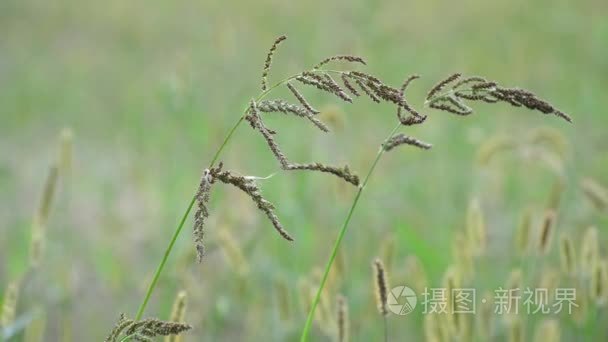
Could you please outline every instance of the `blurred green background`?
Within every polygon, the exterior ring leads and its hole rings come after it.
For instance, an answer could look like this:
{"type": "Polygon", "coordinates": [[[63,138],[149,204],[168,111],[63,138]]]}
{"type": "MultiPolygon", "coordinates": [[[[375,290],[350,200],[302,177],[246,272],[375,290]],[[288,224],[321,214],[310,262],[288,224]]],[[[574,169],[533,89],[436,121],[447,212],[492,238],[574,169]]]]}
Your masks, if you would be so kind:
{"type": "MultiPolygon", "coordinates": [[[[31,224],[50,164],[56,159],[58,134],[67,126],[74,134],[73,165],[68,175],[61,175],[48,226],[45,258],[19,303],[18,318],[39,307],[44,313],[44,341],[98,341],[104,339],[121,312],[133,316],[175,227],[196,188],[202,171],[249,99],[258,94],[265,53],[276,36],[285,34],[289,37],[276,54],[270,78],[275,81],[309,67],[328,55],[347,53],[366,57],[369,71],[398,86],[409,73],[423,76],[409,91],[409,102],[430,116],[426,123],[406,132],[435,146],[429,152],[406,148],[387,154],[363,196],[343,244],[344,274],[333,289],[348,297],[353,341],[374,341],[382,338],[382,321],[374,307],[370,261],[395,245],[389,268],[392,284],[409,284],[404,266],[406,255],[417,255],[435,286],[452,259],[451,250],[454,233],[463,228],[470,199],[478,197],[488,225],[488,252],[477,266],[475,286],[481,290],[503,284],[514,263],[512,236],[523,211],[529,207],[541,216],[557,178],[544,161],[526,152],[502,154],[483,166],[475,161],[480,146],[497,135],[522,139],[540,127],[557,129],[568,144],[558,163],[566,183],[558,211],[558,229],[578,236],[590,223],[599,226],[602,244],[608,218],[584,199],[578,184],[586,176],[608,185],[606,92],[608,84],[608,4],[604,1],[381,1],[172,1],[4,1],[0,2],[0,291],[27,270],[31,224]],[[503,84],[531,89],[574,118],[573,126],[557,118],[503,105],[476,105],[476,115],[464,118],[422,108],[425,91],[438,80],[456,71],[498,80],[503,84]]],[[[146,315],[167,319],[177,290],[188,291],[187,321],[195,328],[183,337],[187,341],[295,341],[306,318],[299,301],[298,283],[324,266],[355,191],[331,176],[318,173],[280,173],[261,183],[265,196],[277,206],[277,213],[296,242],[285,243],[245,195],[224,185],[214,188],[207,232],[208,257],[200,264],[196,263],[189,219],[149,305],[146,315]],[[234,266],[222,251],[218,231],[228,231],[242,250],[249,271],[234,266]]],[[[290,118],[276,116],[267,123],[279,131],[277,140],[293,161],[345,164],[360,175],[374,158],[379,143],[395,123],[394,108],[361,99],[351,106],[310,90],[306,95],[331,120],[332,134],[323,134],[290,118]]],[[[227,167],[243,174],[265,176],[279,169],[261,137],[243,124],[222,157],[227,167]]],[[[420,313],[388,318],[392,341],[423,338],[420,313]]],[[[564,325],[563,340],[581,338],[576,326],[564,325]]],[[[318,324],[314,326],[313,341],[332,340],[318,324]]],[[[596,340],[606,340],[599,314],[596,340]]],[[[497,327],[497,338],[504,339],[504,331],[497,327]]]]}

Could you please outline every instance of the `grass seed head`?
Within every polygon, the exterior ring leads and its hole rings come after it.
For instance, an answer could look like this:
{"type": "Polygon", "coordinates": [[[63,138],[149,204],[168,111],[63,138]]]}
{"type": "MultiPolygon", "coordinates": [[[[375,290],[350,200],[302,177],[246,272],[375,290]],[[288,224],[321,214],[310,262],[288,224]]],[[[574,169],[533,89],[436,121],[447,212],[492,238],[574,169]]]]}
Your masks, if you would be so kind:
{"type": "Polygon", "coordinates": [[[373,263],[374,278],[375,294],[377,307],[380,314],[384,316],[388,315],[387,301],[388,291],[388,276],[382,260],[376,258],[373,263]]]}
{"type": "Polygon", "coordinates": [[[288,38],[284,35],[277,37],[276,39],[268,52],[264,66],[262,76],[262,88],[261,86],[262,91],[266,91],[268,87],[268,83],[267,79],[271,66],[273,57],[275,52],[277,48],[280,43],[287,39],[288,38]]]}
{"type": "Polygon", "coordinates": [[[538,250],[540,254],[546,255],[550,251],[553,233],[555,229],[556,212],[553,210],[547,210],[544,215],[540,232],[538,243],[538,250]]]}
{"type": "Polygon", "coordinates": [[[337,319],[336,317],[337,325],[337,342],[345,342],[349,341],[350,322],[349,317],[349,313],[348,302],[345,296],[341,295],[338,295],[336,304],[337,308],[337,319]]]}
{"type": "Polygon", "coordinates": [[[587,228],[583,234],[581,245],[581,249],[580,266],[583,277],[590,277],[595,267],[598,262],[600,257],[599,246],[598,242],[599,234],[597,228],[593,226],[587,228]]]}
{"type": "Polygon", "coordinates": [[[576,272],[577,266],[575,249],[573,241],[569,234],[562,233],[560,236],[560,243],[559,241],[560,249],[560,261],[561,269],[563,274],[569,276],[573,276],[576,272]]]}
{"type": "Polygon", "coordinates": [[[4,292],[2,305],[0,311],[0,327],[7,327],[13,324],[16,316],[17,309],[17,305],[19,300],[21,284],[21,280],[14,280],[9,282],[4,292]]]}
{"type": "MultiPolygon", "coordinates": [[[[171,315],[169,321],[172,322],[184,322],[186,313],[187,303],[187,292],[184,290],[178,292],[174,301],[172,308],[171,315]]],[[[164,338],[164,342],[182,342],[182,335],[169,335],[164,338]]]]}
{"type": "Polygon", "coordinates": [[[588,200],[599,210],[603,211],[608,209],[608,189],[595,180],[591,178],[586,178],[581,181],[580,186],[583,193],[588,200]]]}

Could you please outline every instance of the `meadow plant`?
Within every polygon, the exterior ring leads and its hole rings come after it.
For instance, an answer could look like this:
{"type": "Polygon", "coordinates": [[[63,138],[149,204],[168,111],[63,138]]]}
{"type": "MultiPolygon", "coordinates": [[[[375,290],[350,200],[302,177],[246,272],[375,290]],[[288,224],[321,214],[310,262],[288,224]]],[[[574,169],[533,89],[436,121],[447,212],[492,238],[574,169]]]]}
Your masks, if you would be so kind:
{"type": "MultiPolygon", "coordinates": [[[[141,319],[174,245],[195,205],[194,224],[194,242],[199,262],[203,260],[205,255],[204,239],[205,225],[210,212],[209,203],[212,192],[219,183],[234,186],[249,196],[281,237],[290,243],[295,239],[284,227],[275,211],[275,206],[263,196],[257,177],[242,175],[238,172],[225,168],[220,156],[239,126],[245,121],[262,137],[282,171],[312,171],[330,174],[357,188],[351,206],[341,227],[315,292],[301,336],[301,341],[307,340],[315,312],[340,246],[358,202],[384,153],[406,145],[426,150],[432,148],[430,144],[400,132],[401,128],[425,123],[428,116],[417,110],[406,98],[407,89],[420,77],[416,75],[408,76],[399,87],[390,86],[378,76],[358,70],[367,65],[367,61],[360,56],[344,55],[331,56],[322,60],[309,69],[287,77],[271,85],[269,78],[274,56],[286,37],[281,35],[273,43],[268,53],[263,67],[260,92],[251,98],[202,173],[199,185],[173,235],[148,288],[143,301],[133,321],[123,318],[119,323],[122,331],[136,332],[143,336],[139,329],[155,323],[141,319]],[[376,156],[362,179],[347,165],[339,166],[313,162],[302,163],[293,161],[282,151],[276,139],[280,131],[267,126],[264,120],[267,113],[276,112],[295,116],[308,122],[323,132],[329,132],[329,128],[319,117],[319,112],[299,89],[309,87],[330,95],[343,102],[352,103],[359,97],[366,97],[374,103],[391,103],[396,109],[396,124],[380,145],[376,156]],[[268,99],[275,89],[284,88],[294,97],[292,101],[278,98],[268,99]]],[[[549,115],[554,115],[571,123],[570,117],[530,91],[514,87],[505,87],[496,82],[477,76],[464,76],[457,72],[440,81],[428,91],[424,104],[428,108],[463,116],[474,113],[469,103],[480,102],[494,104],[502,103],[515,107],[522,107],[549,115]]],[[[483,223],[476,217],[470,225],[469,236],[474,239],[478,253],[482,251],[485,238],[483,223]]],[[[384,273],[381,263],[375,262],[374,266],[378,281],[384,273]]],[[[381,314],[386,315],[386,306],[380,306],[381,314]]],[[[377,290],[386,296],[386,282],[385,288],[377,290]]],[[[174,332],[185,330],[185,326],[181,325],[174,332]]],[[[115,331],[112,336],[119,336],[115,331]]]]}

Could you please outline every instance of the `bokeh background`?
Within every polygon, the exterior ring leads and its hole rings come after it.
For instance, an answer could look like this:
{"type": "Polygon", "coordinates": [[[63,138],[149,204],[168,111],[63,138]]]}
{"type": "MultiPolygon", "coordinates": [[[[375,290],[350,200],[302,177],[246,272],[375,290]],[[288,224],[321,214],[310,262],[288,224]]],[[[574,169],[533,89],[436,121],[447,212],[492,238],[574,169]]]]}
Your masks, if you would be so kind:
{"type": "MultiPolygon", "coordinates": [[[[344,53],[363,55],[368,61],[368,70],[396,86],[412,72],[423,76],[409,91],[409,102],[430,116],[425,125],[407,129],[407,133],[435,145],[429,152],[406,148],[387,154],[362,198],[342,247],[343,268],[329,295],[344,294],[349,301],[352,341],[380,341],[384,325],[374,306],[371,265],[374,256],[384,256],[392,284],[410,285],[405,259],[416,255],[426,270],[429,285],[440,285],[443,273],[453,261],[454,237],[463,229],[470,201],[478,199],[488,228],[488,251],[477,260],[473,285],[480,291],[503,285],[513,267],[526,265],[528,258],[517,258],[512,241],[523,211],[532,210],[538,222],[548,204],[559,193],[557,231],[572,233],[577,244],[588,225],[599,227],[601,244],[605,245],[607,216],[584,197],[579,183],[587,177],[608,185],[606,92],[608,84],[608,3],[599,0],[481,1],[216,1],[1,1],[0,12],[0,298],[9,282],[28,273],[15,317],[44,341],[102,341],[122,311],[132,318],[175,227],[197,187],[201,173],[250,98],[257,95],[265,53],[276,36],[286,34],[289,38],[277,52],[270,78],[275,81],[305,69],[328,55],[344,53]],[[426,90],[438,80],[456,71],[487,76],[509,86],[529,88],[575,118],[572,126],[554,117],[502,105],[476,105],[476,115],[465,118],[421,108],[426,90]],[[70,171],[61,173],[46,232],[46,247],[41,265],[32,275],[28,270],[31,227],[51,164],[56,160],[60,133],[67,129],[73,133],[73,153],[70,171]],[[499,136],[517,140],[522,144],[481,163],[478,152],[499,136]],[[551,132],[552,142],[546,145],[532,138],[539,130],[551,132]]],[[[292,341],[298,337],[306,317],[301,304],[303,283],[313,282],[325,263],[356,190],[323,173],[280,173],[261,183],[265,196],[277,205],[277,213],[296,241],[290,244],[281,239],[247,196],[229,187],[215,187],[207,233],[208,256],[201,265],[196,263],[189,218],[147,309],[147,315],[167,319],[177,291],[188,291],[187,321],[195,328],[183,337],[187,341],[292,341]],[[240,262],[226,252],[226,235],[244,256],[240,262]]],[[[289,118],[276,116],[267,123],[279,131],[278,140],[291,160],[347,164],[361,174],[373,159],[380,142],[395,123],[394,108],[361,99],[351,106],[312,91],[306,93],[334,130],[326,135],[289,118]]],[[[222,157],[228,167],[245,175],[267,176],[279,168],[260,136],[243,124],[222,157]]],[[[419,312],[406,316],[392,316],[388,319],[391,340],[422,340],[422,316],[419,312]]],[[[605,340],[606,315],[598,313],[589,325],[563,324],[562,340],[605,340]]],[[[331,329],[316,322],[313,332],[314,341],[332,341],[331,329]]],[[[558,250],[554,247],[540,267],[559,267],[558,250]]],[[[493,337],[503,340],[508,330],[497,321],[493,337]]],[[[12,340],[21,341],[26,335],[19,331],[12,340]]],[[[533,321],[525,333],[533,336],[533,321]]]]}

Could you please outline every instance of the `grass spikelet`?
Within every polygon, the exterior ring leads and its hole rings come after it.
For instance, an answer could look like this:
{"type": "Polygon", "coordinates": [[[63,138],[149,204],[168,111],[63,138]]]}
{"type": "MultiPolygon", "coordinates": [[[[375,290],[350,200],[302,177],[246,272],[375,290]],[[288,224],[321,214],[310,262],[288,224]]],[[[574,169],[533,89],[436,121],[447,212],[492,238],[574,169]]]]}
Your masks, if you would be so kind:
{"type": "Polygon", "coordinates": [[[433,98],[433,96],[440,92],[446,85],[455,81],[460,78],[461,74],[459,73],[454,73],[445,79],[439,82],[431,88],[429,92],[427,93],[426,100],[428,101],[433,98]]]}
{"type": "Polygon", "coordinates": [[[559,322],[555,319],[544,319],[537,324],[535,331],[534,338],[534,342],[559,342],[561,337],[559,322]]]}
{"type": "Polygon", "coordinates": [[[598,261],[600,256],[599,251],[598,236],[599,236],[597,228],[592,226],[592,227],[587,228],[583,235],[581,245],[581,249],[580,266],[583,276],[590,277],[594,270],[595,266],[598,261]]]}
{"type": "Polygon", "coordinates": [[[435,99],[430,102],[429,107],[440,110],[446,111],[456,115],[463,116],[468,115],[472,113],[472,109],[462,103],[451,96],[446,96],[439,98],[435,99]]]}
{"type": "Polygon", "coordinates": [[[598,306],[602,307],[606,305],[608,298],[608,264],[606,260],[603,260],[596,263],[593,269],[590,284],[590,297],[598,306]]]}
{"type": "Polygon", "coordinates": [[[17,306],[19,299],[20,292],[21,282],[20,280],[14,280],[9,282],[5,290],[3,298],[2,306],[0,312],[0,327],[6,327],[13,324],[16,314],[17,306]]]}
{"type": "Polygon", "coordinates": [[[414,289],[416,293],[423,293],[425,288],[428,286],[428,280],[426,272],[422,264],[418,258],[414,255],[411,255],[406,258],[405,263],[405,274],[406,284],[414,289]]]}
{"type": "Polygon", "coordinates": [[[152,337],[162,336],[177,335],[191,329],[191,326],[178,322],[169,322],[151,318],[135,321],[126,318],[123,313],[105,341],[108,342],[118,342],[123,340],[128,337],[134,340],[145,341],[152,341],[152,337]]]}
{"type": "Polygon", "coordinates": [[[350,55],[337,55],[326,58],[313,67],[313,69],[318,69],[324,65],[330,62],[335,61],[343,61],[355,63],[361,63],[359,64],[367,65],[365,61],[362,57],[350,55]]]}
{"type": "Polygon", "coordinates": [[[233,235],[226,229],[221,229],[218,234],[218,241],[220,245],[226,259],[235,272],[241,277],[245,277],[249,272],[249,265],[237,241],[233,235]]]}
{"type": "Polygon", "coordinates": [[[319,129],[324,132],[330,132],[327,126],[319,120],[314,117],[314,113],[308,109],[296,105],[290,104],[282,100],[265,100],[261,101],[257,104],[257,109],[261,112],[281,112],[285,114],[295,114],[295,115],[306,119],[312,122],[319,129]]]}
{"type": "Polygon", "coordinates": [[[268,83],[267,79],[269,71],[271,67],[273,57],[278,45],[282,42],[288,38],[284,35],[277,37],[276,39],[268,52],[264,66],[262,76],[262,84],[261,89],[262,91],[266,91],[268,87],[267,83],[268,83]]]}
{"type": "Polygon", "coordinates": [[[460,115],[467,115],[472,112],[469,107],[462,103],[459,99],[474,101],[480,101],[488,103],[504,102],[516,107],[525,107],[528,109],[538,111],[544,114],[552,114],[561,118],[569,122],[573,122],[570,117],[546,101],[541,99],[533,93],[527,90],[518,88],[506,88],[498,86],[496,82],[488,81],[480,81],[475,76],[475,82],[471,81],[459,82],[448,92],[444,93],[438,95],[445,86],[459,78],[461,74],[455,74],[442,81],[441,81],[430,90],[426,99],[430,107],[460,115]],[[468,85],[472,83],[469,89],[464,89],[462,85],[468,85]]]}
{"type": "Polygon", "coordinates": [[[301,93],[289,82],[287,82],[286,85],[288,88],[296,98],[302,105],[305,108],[311,113],[314,114],[318,114],[319,112],[311,106],[301,93]]]}
{"type": "Polygon", "coordinates": [[[510,137],[504,136],[493,136],[483,142],[480,146],[477,151],[477,155],[476,160],[478,164],[484,166],[488,164],[493,158],[503,152],[507,151],[512,150],[517,147],[517,142],[510,137]]]}
{"type": "Polygon", "coordinates": [[[293,241],[293,239],[283,227],[278,218],[274,212],[274,205],[262,197],[260,190],[255,181],[255,178],[234,175],[231,171],[222,171],[222,162],[218,167],[210,171],[213,180],[218,180],[223,183],[232,185],[244,192],[257,204],[258,209],[266,215],[273,225],[276,231],[285,239],[289,241],[293,241]]]}
{"type": "Polygon", "coordinates": [[[373,101],[377,103],[380,103],[380,99],[361,81],[362,80],[357,79],[355,81],[356,83],[363,92],[373,101]]]}
{"type": "Polygon", "coordinates": [[[350,325],[348,303],[346,297],[342,295],[338,295],[336,304],[337,308],[337,316],[336,320],[337,324],[337,342],[345,342],[349,341],[349,337],[350,325]]]}
{"type": "Polygon", "coordinates": [[[554,210],[547,210],[544,215],[540,231],[538,242],[538,250],[540,254],[546,255],[550,250],[552,239],[554,229],[555,231],[555,226],[556,214],[554,210]]]}
{"type": "Polygon", "coordinates": [[[466,229],[468,244],[474,254],[478,256],[484,253],[486,245],[487,234],[484,217],[480,207],[479,200],[475,198],[471,200],[468,208],[466,222],[466,229]]]}
{"type": "Polygon", "coordinates": [[[194,226],[193,230],[194,240],[196,248],[198,261],[201,262],[205,253],[205,248],[203,243],[204,237],[204,225],[206,218],[208,218],[209,214],[207,206],[210,199],[210,194],[213,178],[209,169],[204,169],[196,195],[197,208],[195,212],[194,226]]]}
{"type": "Polygon", "coordinates": [[[403,132],[395,135],[388,140],[384,143],[383,147],[385,151],[389,151],[393,149],[398,146],[406,144],[417,147],[423,149],[431,149],[432,145],[411,137],[406,136],[403,132]]]}
{"type": "MultiPolygon", "coordinates": [[[[172,322],[182,323],[185,321],[185,317],[187,305],[187,292],[184,290],[178,292],[175,299],[173,303],[171,314],[169,321],[172,322]]],[[[164,342],[182,342],[182,335],[169,335],[164,338],[164,342]]]]}
{"type": "Polygon", "coordinates": [[[332,174],[339,177],[343,179],[347,182],[357,186],[359,185],[359,177],[356,175],[351,173],[349,167],[345,166],[341,168],[322,164],[320,163],[316,163],[300,164],[294,163],[288,165],[287,170],[306,170],[323,172],[332,174]]]}
{"type": "Polygon", "coordinates": [[[454,313],[456,305],[456,301],[454,295],[454,289],[461,288],[462,282],[462,275],[457,267],[453,265],[448,267],[443,276],[442,283],[442,288],[446,290],[447,308],[447,313],[445,317],[449,333],[452,336],[460,336],[463,332],[462,316],[454,313]]]}
{"type": "Polygon", "coordinates": [[[342,75],[341,73],[341,79],[344,86],[351,94],[359,98],[360,94],[355,87],[354,87],[349,79],[348,75],[343,73],[342,75]]]}
{"type": "Polygon", "coordinates": [[[595,180],[590,178],[585,178],[580,182],[580,186],[582,191],[585,196],[597,209],[602,211],[608,209],[608,189],[595,180]]]}
{"type": "Polygon", "coordinates": [[[400,102],[397,107],[397,116],[401,124],[407,126],[423,123],[426,119],[426,116],[424,116],[419,113],[410,106],[405,97],[405,92],[407,88],[411,82],[419,78],[419,75],[410,75],[404,82],[401,87],[399,91],[400,102]],[[412,116],[405,117],[401,111],[405,110],[412,116]]]}
{"type": "Polygon", "coordinates": [[[531,110],[536,110],[541,112],[544,114],[553,114],[571,123],[572,119],[566,114],[560,111],[547,102],[539,98],[531,92],[524,89],[514,88],[506,88],[498,87],[490,93],[491,95],[500,100],[508,103],[516,107],[523,106],[531,110]]]}
{"type": "Polygon", "coordinates": [[[379,258],[376,258],[373,263],[375,296],[377,307],[379,312],[383,317],[388,315],[387,301],[388,291],[389,286],[387,273],[383,263],[379,258]]]}
{"type": "Polygon", "coordinates": [[[576,272],[576,256],[574,244],[570,235],[563,233],[560,236],[560,243],[559,241],[560,249],[560,260],[561,270],[564,275],[570,276],[574,276],[576,272]]]}
{"type": "Polygon", "coordinates": [[[530,209],[526,209],[523,214],[518,225],[515,238],[515,249],[520,256],[524,256],[528,254],[530,246],[530,234],[532,223],[532,212],[530,209]]]}
{"type": "Polygon", "coordinates": [[[302,164],[289,162],[276,143],[273,137],[274,132],[268,129],[264,124],[259,115],[257,105],[255,101],[251,101],[249,109],[249,113],[246,118],[252,127],[260,132],[265,139],[271,151],[279,162],[283,170],[304,170],[315,171],[333,174],[356,186],[359,186],[359,179],[357,175],[352,174],[347,166],[341,168],[332,166],[325,165],[321,163],[312,163],[302,164]]]}

